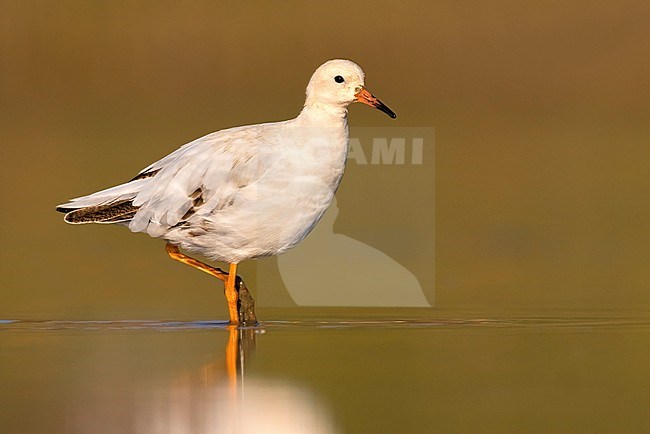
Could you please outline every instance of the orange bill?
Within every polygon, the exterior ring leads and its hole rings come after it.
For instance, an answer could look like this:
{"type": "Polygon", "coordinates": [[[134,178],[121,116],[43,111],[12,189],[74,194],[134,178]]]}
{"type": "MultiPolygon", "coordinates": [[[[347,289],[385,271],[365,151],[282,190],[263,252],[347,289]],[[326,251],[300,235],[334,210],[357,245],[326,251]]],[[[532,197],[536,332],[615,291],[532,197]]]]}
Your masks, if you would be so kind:
{"type": "Polygon", "coordinates": [[[355,95],[357,101],[376,108],[385,113],[392,118],[394,119],[398,116],[394,112],[373,95],[366,89],[362,86],[359,91],[355,95]]]}

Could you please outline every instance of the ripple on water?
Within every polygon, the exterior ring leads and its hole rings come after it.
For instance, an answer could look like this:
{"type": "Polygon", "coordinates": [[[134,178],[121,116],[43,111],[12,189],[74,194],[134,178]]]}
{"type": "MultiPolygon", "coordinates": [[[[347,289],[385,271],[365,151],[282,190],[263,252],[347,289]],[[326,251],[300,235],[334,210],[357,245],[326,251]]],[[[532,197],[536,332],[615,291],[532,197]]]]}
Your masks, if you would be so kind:
{"type": "MultiPolygon", "coordinates": [[[[452,328],[515,328],[536,329],[569,328],[577,329],[592,328],[650,327],[650,318],[640,317],[621,318],[587,317],[511,317],[507,318],[475,318],[413,319],[339,320],[287,320],[266,321],[255,327],[247,327],[261,330],[274,329],[389,329],[452,328]]],[[[31,330],[35,331],[60,330],[154,330],[168,331],[187,330],[225,329],[230,327],[227,321],[165,321],[139,320],[101,321],[97,320],[85,321],[65,321],[51,320],[39,321],[17,320],[0,320],[0,330],[31,330]]]]}

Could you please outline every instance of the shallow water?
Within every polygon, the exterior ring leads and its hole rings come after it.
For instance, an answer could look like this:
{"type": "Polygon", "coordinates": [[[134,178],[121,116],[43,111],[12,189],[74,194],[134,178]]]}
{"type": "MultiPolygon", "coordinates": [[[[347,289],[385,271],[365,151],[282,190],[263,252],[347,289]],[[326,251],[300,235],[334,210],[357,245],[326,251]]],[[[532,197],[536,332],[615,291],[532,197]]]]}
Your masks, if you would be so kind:
{"type": "Polygon", "coordinates": [[[265,321],[260,327],[238,330],[218,321],[2,321],[0,325],[0,381],[3,386],[0,405],[0,432],[333,432],[375,433],[392,432],[640,432],[648,428],[647,413],[650,403],[650,318],[643,316],[609,316],[601,314],[559,317],[527,316],[494,318],[482,317],[395,320],[367,317],[361,320],[265,321]]]}

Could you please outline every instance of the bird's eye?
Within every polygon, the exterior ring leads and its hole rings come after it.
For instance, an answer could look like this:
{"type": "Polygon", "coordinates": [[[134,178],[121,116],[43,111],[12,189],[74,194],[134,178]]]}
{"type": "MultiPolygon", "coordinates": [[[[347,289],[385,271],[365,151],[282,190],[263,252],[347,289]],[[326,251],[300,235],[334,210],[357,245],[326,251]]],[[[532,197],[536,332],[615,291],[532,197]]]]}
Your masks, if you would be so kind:
{"type": "Polygon", "coordinates": [[[339,83],[343,83],[345,80],[342,76],[338,75],[334,77],[335,82],[339,83]]]}

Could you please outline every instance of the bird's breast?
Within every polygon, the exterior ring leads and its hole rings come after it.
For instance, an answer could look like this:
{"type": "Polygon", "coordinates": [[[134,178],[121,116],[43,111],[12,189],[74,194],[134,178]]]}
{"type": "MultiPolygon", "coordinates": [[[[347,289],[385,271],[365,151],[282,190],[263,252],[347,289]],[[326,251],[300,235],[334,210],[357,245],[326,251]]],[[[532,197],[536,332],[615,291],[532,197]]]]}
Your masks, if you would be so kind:
{"type": "Polygon", "coordinates": [[[342,137],[313,137],[306,141],[304,146],[298,146],[285,153],[273,170],[272,179],[265,186],[270,187],[268,192],[257,191],[263,198],[266,194],[275,195],[276,201],[271,206],[274,210],[273,214],[279,217],[269,223],[269,230],[276,233],[280,252],[293,246],[303,239],[313,228],[330,205],[344,173],[348,147],[347,133],[342,137]]]}

